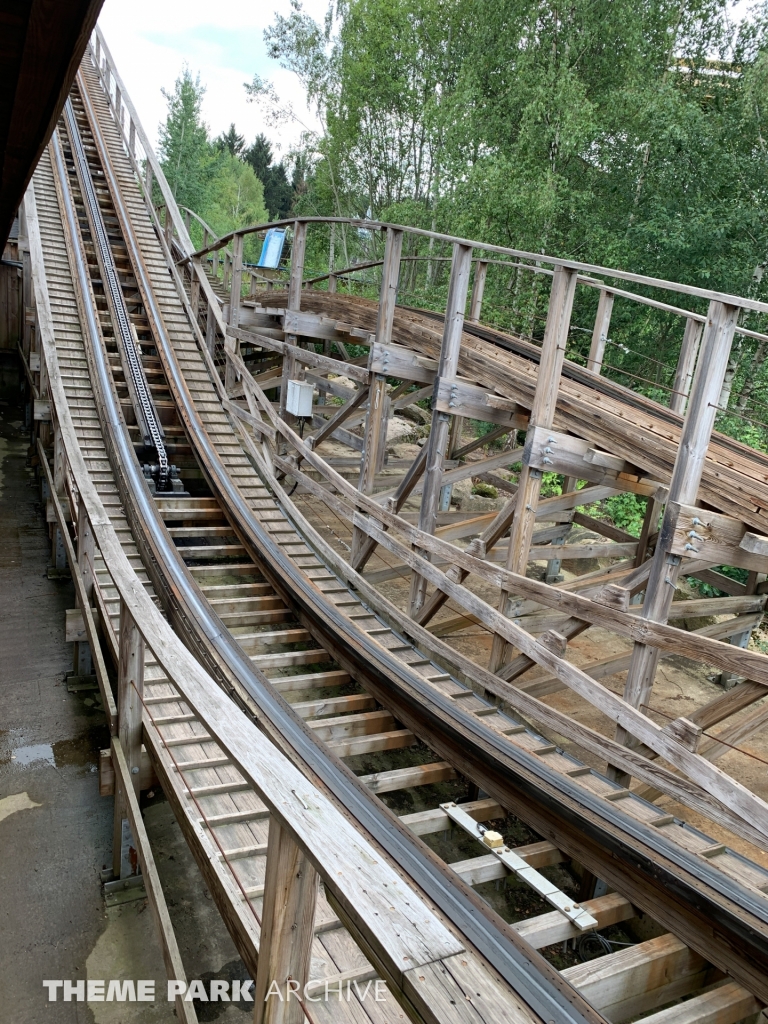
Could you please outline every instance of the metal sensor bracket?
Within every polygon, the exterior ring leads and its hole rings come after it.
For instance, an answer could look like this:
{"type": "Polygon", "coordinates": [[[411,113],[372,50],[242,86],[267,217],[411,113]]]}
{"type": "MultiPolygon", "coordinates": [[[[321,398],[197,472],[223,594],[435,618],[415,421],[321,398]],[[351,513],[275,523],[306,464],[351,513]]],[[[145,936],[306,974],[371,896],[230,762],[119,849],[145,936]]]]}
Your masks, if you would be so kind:
{"type": "Polygon", "coordinates": [[[453,822],[465,830],[501,861],[509,871],[524,881],[581,931],[586,931],[598,928],[598,921],[570,897],[546,878],[506,845],[491,847],[484,840],[484,833],[488,834],[476,820],[454,803],[446,803],[439,806],[453,822]]]}

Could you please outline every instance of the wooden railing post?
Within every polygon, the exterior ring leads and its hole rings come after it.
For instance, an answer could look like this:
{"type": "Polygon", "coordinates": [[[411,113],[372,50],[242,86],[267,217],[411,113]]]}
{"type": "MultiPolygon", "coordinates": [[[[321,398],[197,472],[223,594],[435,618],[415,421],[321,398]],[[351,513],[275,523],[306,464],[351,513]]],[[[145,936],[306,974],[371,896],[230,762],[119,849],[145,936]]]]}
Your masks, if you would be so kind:
{"type": "MultiPolygon", "coordinates": [[[[57,496],[62,497],[66,494],[66,455],[58,422],[54,422],[53,427],[54,455],[54,485],[57,496]]],[[[58,523],[54,522],[52,526],[52,560],[54,569],[59,572],[63,572],[67,567],[66,547],[58,523]]]]}
{"type": "Polygon", "coordinates": [[[196,322],[198,318],[200,305],[200,276],[202,273],[202,268],[200,268],[199,261],[195,259],[191,274],[190,299],[190,304],[196,322]]]}
{"type": "Polygon", "coordinates": [[[692,381],[703,329],[702,323],[689,317],[686,321],[686,325],[673,386],[673,391],[670,401],[670,409],[684,416],[692,381]]]}
{"type": "Polygon", "coordinates": [[[232,240],[231,275],[231,289],[230,293],[229,322],[230,326],[238,328],[241,301],[242,279],[243,268],[242,264],[243,248],[243,236],[237,233],[232,240]]]}
{"type": "Polygon", "coordinates": [[[135,161],[136,155],[135,147],[136,131],[135,124],[132,117],[129,122],[129,138],[128,142],[129,146],[129,154],[135,161]]]}
{"type": "MultiPolygon", "coordinates": [[[[242,270],[243,236],[237,233],[232,239],[231,273],[230,277],[231,283],[228,322],[229,327],[238,328],[240,310],[242,283],[242,270]]],[[[225,373],[225,388],[229,390],[235,385],[235,373],[231,361],[227,359],[225,373]]],[[[235,352],[239,351],[239,344],[228,334],[225,340],[225,350],[235,352]]]]}
{"type": "Polygon", "coordinates": [[[301,1005],[309,976],[319,876],[304,854],[273,816],[269,828],[259,953],[254,998],[254,1024],[303,1024],[304,1017],[301,1005]]]}
{"type": "Polygon", "coordinates": [[[593,332],[590,350],[587,362],[587,369],[600,375],[609,330],[615,293],[603,288],[600,292],[597,312],[593,332]]]}
{"type": "MultiPolygon", "coordinates": [[[[126,605],[121,601],[120,614],[118,673],[118,735],[130,772],[134,790],[138,796],[140,783],[140,760],[142,737],[142,703],[144,680],[144,641],[126,605]]],[[[126,800],[116,774],[115,795],[115,816],[113,840],[113,871],[116,879],[135,872],[135,865],[132,861],[130,828],[126,812],[126,800]]]]}
{"type": "Polygon", "coordinates": [[[205,339],[206,347],[213,358],[215,351],[216,329],[216,317],[212,306],[210,303],[208,306],[206,322],[206,334],[205,339]]]}
{"type": "Polygon", "coordinates": [[[63,496],[65,492],[66,454],[59,425],[57,421],[54,425],[54,450],[53,469],[54,487],[58,496],[63,496]]]}
{"type": "Polygon", "coordinates": [[[150,204],[152,203],[153,183],[153,171],[149,159],[147,159],[145,173],[145,190],[147,199],[150,204]]]}
{"type": "MultiPolygon", "coordinates": [[[[681,504],[695,505],[717,410],[718,400],[728,364],[739,308],[713,299],[710,304],[701,344],[701,354],[695,372],[688,409],[673,470],[664,516],[656,545],[643,604],[642,618],[657,622],[666,623],[681,567],[681,557],[670,552],[676,523],[675,505],[681,504]]],[[[635,708],[642,708],[649,701],[660,654],[659,649],[636,642],[625,684],[624,699],[635,708]]],[[[637,741],[619,726],[616,739],[631,747],[637,747],[637,741]]],[[[618,782],[626,777],[623,773],[612,771],[618,782]]]]}
{"type": "MultiPolygon", "coordinates": [[[[576,272],[564,267],[556,267],[553,277],[547,319],[542,347],[535,393],[529,421],[529,429],[536,427],[550,428],[553,423],[577,280],[576,272]]],[[[529,467],[524,457],[518,484],[514,516],[511,525],[507,564],[509,570],[525,576],[542,482],[542,471],[529,467]]],[[[507,648],[507,641],[497,633],[493,640],[489,671],[498,672],[504,664],[507,648]]],[[[500,609],[504,614],[508,614],[511,596],[505,591],[501,592],[500,609]]]]}
{"type": "MultiPolygon", "coordinates": [[[[291,258],[291,263],[287,309],[292,312],[300,312],[307,232],[307,223],[296,220],[294,224],[294,234],[291,258]]],[[[280,416],[288,421],[294,418],[286,414],[287,388],[287,380],[297,378],[296,362],[291,355],[285,354],[283,361],[283,371],[281,381],[280,404],[279,408],[280,416]]],[[[297,345],[297,336],[293,334],[286,334],[286,341],[292,345],[297,345]]]]}
{"type": "MultiPolygon", "coordinates": [[[[373,494],[376,474],[382,467],[386,446],[386,435],[389,404],[385,374],[374,374],[370,387],[363,449],[358,487],[363,494],[373,494]]],[[[384,346],[391,342],[397,298],[403,239],[403,231],[387,228],[376,331],[376,341],[384,346]]],[[[353,535],[351,560],[354,566],[367,544],[367,536],[355,528],[353,535]]]]}
{"type": "Polygon", "coordinates": [[[488,262],[480,259],[476,264],[470,310],[469,320],[473,323],[479,323],[481,314],[483,299],[488,267],[488,262]]]}
{"type": "MultiPolygon", "coordinates": [[[[78,506],[77,528],[77,548],[78,568],[83,580],[85,594],[90,607],[94,585],[93,566],[95,551],[95,542],[85,506],[81,499],[78,506]]],[[[74,666],[75,674],[79,677],[89,676],[93,674],[92,659],[89,642],[84,640],[75,642],[75,651],[74,666]]],[[[85,609],[82,614],[85,618],[85,609]]]]}
{"type": "MultiPolygon", "coordinates": [[[[454,243],[445,319],[438,373],[435,381],[434,394],[438,393],[440,381],[451,381],[457,374],[471,268],[472,247],[458,243],[454,243]]],[[[431,429],[427,444],[426,464],[418,528],[433,535],[436,526],[443,472],[443,466],[447,451],[451,415],[434,409],[432,415],[431,429]]],[[[415,616],[424,604],[426,593],[426,580],[415,571],[412,577],[410,604],[410,615],[415,616]]]]}

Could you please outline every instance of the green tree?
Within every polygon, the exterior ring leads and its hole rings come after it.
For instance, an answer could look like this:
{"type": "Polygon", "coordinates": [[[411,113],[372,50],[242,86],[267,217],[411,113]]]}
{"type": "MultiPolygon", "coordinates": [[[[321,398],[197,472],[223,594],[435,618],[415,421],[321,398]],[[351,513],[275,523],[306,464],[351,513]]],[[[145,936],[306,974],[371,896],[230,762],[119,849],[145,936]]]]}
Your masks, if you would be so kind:
{"type": "Polygon", "coordinates": [[[268,218],[264,202],[263,186],[249,165],[228,153],[224,153],[217,162],[215,174],[212,180],[209,200],[205,208],[205,218],[219,235],[252,224],[265,222],[268,218]]]}
{"type": "MultiPolygon", "coordinates": [[[[768,298],[768,122],[768,4],[764,3],[734,26],[726,0],[657,0],[653,3],[529,0],[341,0],[323,25],[314,23],[294,0],[289,14],[277,17],[265,35],[271,55],[298,75],[323,125],[313,142],[305,190],[294,200],[302,212],[381,217],[507,245],[529,252],[545,252],[761,298],[768,298]]],[[[634,303],[616,302],[606,363],[617,379],[660,399],[666,396],[685,324],[679,318],[634,303]]],[[[500,326],[540,337],[547,279],[521,269],[489,271],[483,315],[500,326]]],[[[736,346],[730,375],[733,412],[768,404],[768,347],[744,338],[736,346]]],[[[408,254],[425,257],[405,271],[401,289],[420,287],[419,302],[436,304],[445,282],[440,247],[408,239],[408,254]]],[[[579,289],[569,355],[585,357],[597,300],[597,293],[579,289]]],[[[375,239],[343,231],[334,243],[348,261],[375,245],[375,239]]],[[[766,332],[767,318],[749,314],[743,325],[766,332]]],[[[746,437],[733,418],[721,425],[746,437]]],[[[252,87],[262,97],[270,91],[260,80],[252,87]]]]}
{"type": "Polygon", "coordinates": [[[231,123],[228,131],[218,136],[214,143],[217,148],[223,151],[229,152],[230,156],[241,157],[245,148],[245,138],[236,131],[235,123],[231,123]]]}
{"type": "Polygon", "coordinates": [[[175,198],[179,204],[198,212],[205,206],[213,170],[213,165],[207,127],[202,118],[201,106],[205,90],[200,81],[199,75],[194,78],[186,65],[176,81],[173,92],[162,90],[168,106],[168,113],[165,121],[159,128],[159,153],[164,172],[175,198]]]}
{"type": "Polygon", "coordinates": [[[264,200],[271,219],[277,220],[286,218],[292,212],[295,188],[289,181],[284,163],[274,164],[271,145],[264,134],[259,134],[244,153],[244,158],[250,165],[264,186],[264,200]]]}

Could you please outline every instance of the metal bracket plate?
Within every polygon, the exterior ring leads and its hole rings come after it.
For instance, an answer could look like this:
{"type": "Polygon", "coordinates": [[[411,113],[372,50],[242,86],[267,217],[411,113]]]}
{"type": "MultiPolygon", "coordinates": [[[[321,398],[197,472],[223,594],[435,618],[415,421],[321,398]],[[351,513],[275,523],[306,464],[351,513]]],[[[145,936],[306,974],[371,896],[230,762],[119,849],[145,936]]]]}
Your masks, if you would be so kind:
{"type": "Polygon", "coordinates": [[[453,802],[439,805],[453,822],[461,827],[470,835],[477,839],[487,853],[492,853],[512,872],[528,884],[582,932],[598,928],[598,921],[576,903],[567,895],[507,846],[493,848],[486,845],[483,841],[478,822],[453,802]]]}

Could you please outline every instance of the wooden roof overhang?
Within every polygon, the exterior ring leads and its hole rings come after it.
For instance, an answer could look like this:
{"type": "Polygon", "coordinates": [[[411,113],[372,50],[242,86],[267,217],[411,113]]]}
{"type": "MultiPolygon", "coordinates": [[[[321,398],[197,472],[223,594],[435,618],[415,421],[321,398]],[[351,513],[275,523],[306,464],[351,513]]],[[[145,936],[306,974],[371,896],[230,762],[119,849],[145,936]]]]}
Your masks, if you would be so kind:
{"type": "Polygon", "coordinates": [[[18,206],[60,113],[104,0],[0,0],[0,248],[5,243],[18,206]]]}

